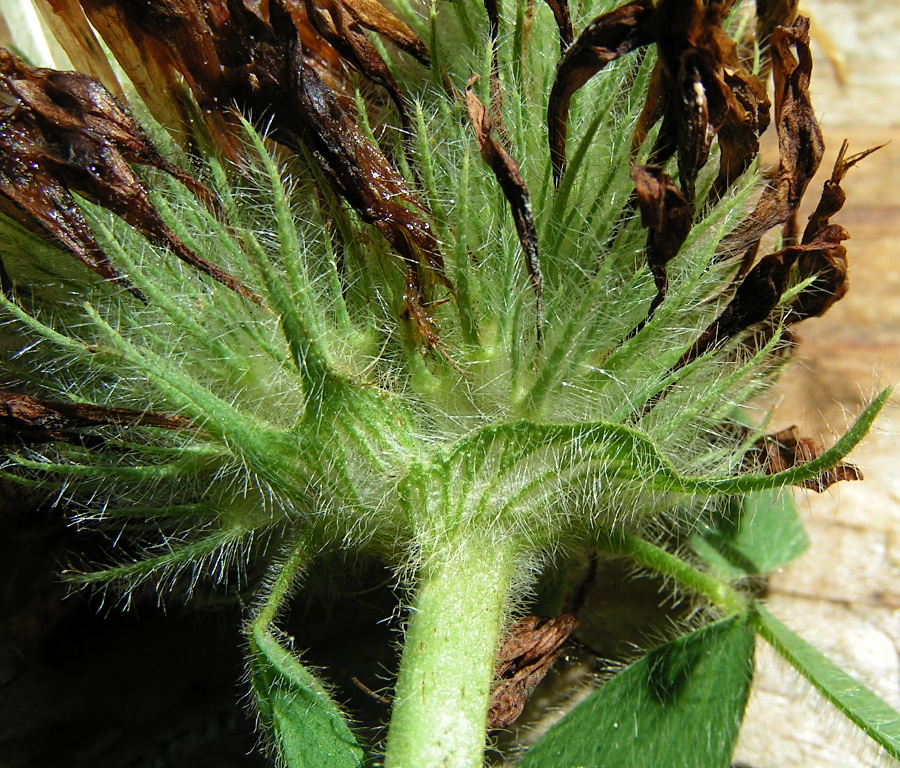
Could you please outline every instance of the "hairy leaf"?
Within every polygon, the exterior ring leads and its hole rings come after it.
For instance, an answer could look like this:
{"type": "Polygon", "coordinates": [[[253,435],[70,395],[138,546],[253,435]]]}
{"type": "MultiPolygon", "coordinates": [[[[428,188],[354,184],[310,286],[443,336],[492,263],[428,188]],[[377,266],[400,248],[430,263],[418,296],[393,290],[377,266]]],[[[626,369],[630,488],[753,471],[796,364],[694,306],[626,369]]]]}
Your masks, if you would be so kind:
{"type": "Polygon", "coordinates": [[[749,619],[739,616],[709,625],[658,648],[608,681],[539,739],[519,764],[524,768],[571,768],[578,765],[593,768],[670,768],[719,768],[729,764],[743,716],[751,681],[755,633],[749,619]]]}
{"type": "Polygon", "coordinates": [[[824,696],[867,735],[896,759],[900,759],[900,714],[869,689],[852,678],[849,674],[833,663],[789,629],[763,607],[757,604],[754,617],[761,636],[824,696]]]}
{"type": "Polygon", "coordinates": [[[692,536],[691,542],[702,558],[726,578],[737,578],[741,576],[770,573],[799,557],[808,547],[809,541],[804,527],[799,517],[791,494],[785,490],[776,489],[752,493],[732,501],[714,524],[703,528],[692,536]]]}
{"type": "Polygon", "coordinates": [[[503,491],[503,503],[509,508],[540,495],[542,486],[535,481],[533,463],[529,473],[521,473],[522,466],[544,455],[554,490],[563,476],[581,477],[587,470],[589,479],[598,480],[598,473],[648,489],[675,493],[738,494],[799,484],[816,479],[840,462],[865,435],[891,395],[892,389],[887,388],[867,407],[847,432],[831,448],[805,463],[801,463],[774,474],[741,474],[728,477],[707,478],[682,475],[657,449],[652,440],[638,430],[612,423],[540,424],[523,422],[503,423],[482,428],[459,441],[447,457],[447,461],[465,462],[473,472],[484,472],[496,479],[507,477],[512,481],[503,491]]]}
{"type": "Polygon", "coordinates": [[[264,723],[270,731],[280,757],[288,768],[358,768],[364,764],[364,754],[339,709],[313,675],[306,669],[266,631],[256,628],[251,639],[251,666],[253,691],[264,723]]]}

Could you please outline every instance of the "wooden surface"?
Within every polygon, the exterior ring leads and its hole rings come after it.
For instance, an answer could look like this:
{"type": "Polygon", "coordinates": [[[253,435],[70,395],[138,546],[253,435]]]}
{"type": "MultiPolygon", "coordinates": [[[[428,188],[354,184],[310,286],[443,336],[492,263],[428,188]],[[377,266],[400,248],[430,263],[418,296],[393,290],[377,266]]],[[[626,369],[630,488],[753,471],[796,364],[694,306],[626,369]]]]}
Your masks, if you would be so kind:
{"type": "MultiPolygon", "coordinates": [[[[850,173],[845,181],[848,203],[835,220],[850,232],[851,287],[849,294],[824,317],[806,322],[799,331],[802,341],[797,363],[781,383],[775,428],[797,423],[806,435],[820,437],[829,445],[877,389],[900,380],[900,42],[900,4],[893,0],[801,0],[801,9],[813,18],[816,61],[814,101],[823,123],[827,148],[822,171],[829,172],[842,139],[849,139],[851,152],[892,141],[850,173]],[[845,84],[841,86],[825,56],[843,57],[845,84]]],[[[842,483],[827,494],[798,493],[798,504],[812,541],[809,552],[771,580],[770,610],[900,710],[900,423],[899,398],[895,396],[864,445],[851,458],[865,472],[865,483],[842,483]]],[[[736,759],[754,768],[819,768],[894,765],[761,643],[759,672],[736,759]]]]}

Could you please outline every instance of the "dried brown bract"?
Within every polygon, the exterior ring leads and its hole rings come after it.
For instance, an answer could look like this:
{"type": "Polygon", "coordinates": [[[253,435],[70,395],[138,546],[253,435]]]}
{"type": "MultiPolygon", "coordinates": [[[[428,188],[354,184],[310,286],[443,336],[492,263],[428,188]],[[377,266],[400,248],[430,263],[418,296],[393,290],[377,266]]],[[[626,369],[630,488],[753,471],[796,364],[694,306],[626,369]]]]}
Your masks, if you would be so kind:
{"type": "Polygon", "coordinates": [[[214,197],[208,190],[160,156],[136,122],[98,82],[83,74],[30,67],[5,50],[0,49],[0,95],[5,103],[0,121],[0,190],[3,211],[27,227],[48,233],[61,245],[102,277],[126,284],[97,243],[71,193],[81,194],[121,217],[154,244],[169,248],[176,256],[236,292],[257,303],[261,300],[234,277],[194,253],[174,234],[155,209],[144,186],[128,163],[150,166],[172,175],[209,205],[214,206],[214,197]]]}
{"type": "MultiPolygon", "coordinates": [[[[813,439],[799,437],[797,426],[792,426],[776,433],[764,436],[745,456],[745,465],[753,471],[761,471],[766,474],[773,474],[793,468],[814,460],[824,451],[823,446],[813,439]]],[[[844,481],[858,481],[863,479],[862,471],[850,463],[840,463],[824,471],[814,479],[799,483],[801,487],[821,493],[837,482],[844,481]]]]}
{"type": "Polygon", "coordinates": [[[193,429],[191,420],[179,416],[77,403],[54,402],[8,391],[0,391],[0,440],[4,443],[23,442],[30,444],[59,441],[76,443],[82,439],[82,430],[94,427],[110,425],[130,427],[148,427],[173,430],[193,429]]]}
{"type": "Polygon", "coordinates": [[[498,652],[498,664],[496,670],[498,681],[491,695],[488,717],[489,727],[493,729],[506,727],[515,721],[522,712],[529,695],[545,676],[571,634],[578,625],[578,620],[573,613],[563,613],[553,619],[546,620],[531,614],[511,626],[498,652]]]}

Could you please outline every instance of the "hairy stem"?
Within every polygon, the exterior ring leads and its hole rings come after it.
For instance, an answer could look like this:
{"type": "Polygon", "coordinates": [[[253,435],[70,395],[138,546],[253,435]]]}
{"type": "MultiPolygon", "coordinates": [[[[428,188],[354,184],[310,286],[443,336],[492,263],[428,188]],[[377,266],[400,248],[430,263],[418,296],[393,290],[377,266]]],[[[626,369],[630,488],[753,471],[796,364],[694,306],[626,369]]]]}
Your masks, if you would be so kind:
{"type": "Polygon", "coordinates": [[[435,554],[422,568],[403,650],[385,758],[385,768],[482,768],[488,705],[496,656],[518,544],[509,540],[498,541],[483,535],[474,534],[435,554]]]}
{"type": "Polygon", "coordinates": [[[682,587],[703,597],[729,615],[747,612],[749,605],[748,600],[730,585],[698,569],[676,556],[636,536],[628,534],[616,534],[597,539],[599,545],[611,552],[625,556],[637,563],[675,581],[682,587]]]}
{"type": "Polygon", "coordinates": [[[257,609],[256,615],[252,619],[251,628],[253,632],[265,632],[274,621],[278,612],[289,595],[293,583],[308,558],[308,553],[304,542],[295,544],[290,550],[281,564],[275,571],[274,577],[257,609]]]}

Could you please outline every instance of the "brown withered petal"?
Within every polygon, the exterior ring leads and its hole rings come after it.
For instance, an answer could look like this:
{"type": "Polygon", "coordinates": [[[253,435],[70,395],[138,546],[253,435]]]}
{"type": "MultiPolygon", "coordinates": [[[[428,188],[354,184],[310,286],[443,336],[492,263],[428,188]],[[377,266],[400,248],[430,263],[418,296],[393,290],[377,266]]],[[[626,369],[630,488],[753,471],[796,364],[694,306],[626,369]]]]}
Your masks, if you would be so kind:
{"type": "MultiPolygon", "coordinates": [[[[335,95],[322,81],[316,70],[306,65],[295,47],[291,89],[294,95],[294,115],[305,129],[303,136],[305,142],[336,189],[360,215],[362,219],[374,225],[406,263],[422,270],[427,278],[435,278],[452,291],[452,287],[444,272],[443,258],[422,206],[402,176],[379,150],[358,131],[354,122],[342,108],[335,95]]],[[[279,125],[288,119],[288,114],[279,117],[279,125]]]]}
{"type": "Polygon", "coordinates": [[[704,82],[704,71],[701,55],[684,54],[682,58],[674,95],[669,102],[672,106],[677,134],[675,143],[676,147],[680,182],[687,200],[694,202],[696,180],[700,170],[707,162],[715,131],[710,119],[709,90],[704,82]]]}
{"type": "MultiPolygon", "coordinates": [[[[5,119],[0,127],[0,212],[17,221],[31,231],[47,233],[60,245],[92,270],[105,279],[123,284],[139,297],[143,298],[116,270],[96,241],[74,198],[65,186],[45,166],[45,160],[51,150],[33,121],[20,119],[15,126],[5,119]]],[[[9,293],[9,286],[4,286],[5,293],[9,293]]]]}
{"type": "Polygon", "coordinates": [[[648,321],[665,297],[668,285],[666,266],[669,261],[676,256],[690,232],[693,216],[692,208],[671,177],[664,173],[660,166],[635,166],[632,171],[638,208],[641,214],[641,225],[649,230],[646,248],[647,264],[654,278],[657,291],[648,312],[648,321]]]}
{"type": "Polygon", "coordinates": [[[849,170],[859,162],[885,145],[881,145],[863,151],[848,158],[846,154],[850,144],[845,140],[842,145],[835,162],[831,176],[824,184],[821,196],[816,208],[809,218],[803,237],[803,243],[808,242],[829,224],[830,218],[841,210],[846,200],[846,195],[841,187],[841,183],[849,170]]]}
{"type": "Polygon", "coordinates": [[[463,373],[459,366],[450,356],[442,344],[431,317],[426,308],[423,293],[420,272],[412,266],[408,266],[406,273],[405,289],[403,295],[403,305],[400,316],[408,325],[411,340],[415,347],[425,352],[436,351],[459,373],[463,373]]]}
{"type": "Polygon", "coordinates": [[[491,694],[488,717],[489,728],[494,729],[507,727],[519,717],[531,692],[543,678],[578,624],[578,620],[573,613],[563,613],[553,619],[546,620],[533,615],[528,616],[512,625],[498,652],[498,661],[496,671],[498,681],[491,694]]]}
{"type": "MultiPolygon", "coordinates": [[[[649,80],[648,89],[643,108],[636,122],[631,141],[631,157],[635,159],[654,125],[665,116],[668,96],[661,60],[657,57],[649,80]]],[[[658,139],[649,159],[650,163],[658,163],[667,159],[675,152],[673,131],[668,130],[668,125],[665,129],[661,129],[658,139]]]]}
{"type": "Polygon", "coordinates": [[[28,444],[61,441],[70,442],[79,440],[81,430],[93,427],[111,425],[130,427],[149,427],[173,430],[181,430],[194,428],[190,419],[172,415],[79,403],[55,402],[7,391],[0,391],[0,442],[7,443],[23,441],[28,444]]]}
{"type": "Polygon", "coordinates": [[[712,206],[722,198],[726,192],[749,167],[758,154],[760,149],[759,138],[770,124],[769,103],[764,84],[756,75],[752,75],[741,69],[725,68],[724,81],[729,93],[727,110],[717,131],[720,154],[720,168],[709,194],[707,205],[712,206]]]}
{"type": "Polygon", "coordinates": [[[179,80],[170,49],[160,40],[144,34],[130,18],[127,9],[121,4],[107,0],[80,0],[80,4],[91,25],[100,35],[128,76],[155,119],[170,129],[179,140],[188,141],[191,136],[191,115],[183,96],[183,87],[179,80]]]}
{"type": "Polygon", "coordinates": [[[725,99],[721,115],[715,115],[715,128],[720,148],[720,163],[719,172],[712,186],[707,204],[711,205],[718,201],[738,178],[746,171],[759,152],[759,138],[770,125],[770,103],[763,80],[757,75],[751,73],[742,64],[738,47],[719,23],[711,31],[711,45],[714,50],[724,88],[725,99]]]}
{"type": "Polygon", "coordinates": [[[492,48],[491,55],[491,67],[489,83],[490,100],[490,110],[491,116],[498,130],[505,136],[506,134],[502,119],[502,95],[500,83],[499,51],[500,16],[498,0],[484,0],[484,5],[488,18],[488,25],[492,48]]]}
{"type": "Polygon", "coordinates": [[[722,24],[716,4],[707,9],[701,0],[664,0],[658,6],[657,21],[659,29],[657,44],[663,87],[661,94],[665,105],[665,118],[652,157],[654,163],[662,163],[670,151],[677,151],[680,183],[687,199],[693,204],[695,179],[706,161],[715,131],[715,119],[711,113],[721,113],[725,95],[725,88],[718,71],[719,65],[709,39],[713,29],[722,24]]]}
{"type": "Polygon", "coordinates": [[[730,234],[724,238],[718,249],[718,258],[723,259],[738,254],[742,255],[769,230],[787,221],[796,212],[810,180],[818,169],[824,150],[821,132],[810,102],[809,89],[812,61],[809,45],[809,19],[799,16],[792,27],[777,27],[772,34],[771,43],[774,83],[775,122],[778,138],[780,162],[777,174],[763,192],[753,212],[730,234]]]}
{"type": "Polygon", "coordinates": [[[566,142],[569,112],[572,96],[589,80],[611,62],[628,53],[654,42],[656,36],[653,27],[656,9],[652,0],[634,0],[593,20],[564,53],[560,60],[549,98],[547,115],[549,147],[555,183],[559,183],[564,172],[566,161],[566,142]]]}
{"type": "Polygon", "coordinates": [[[364,32],[357,20],[341,0],[306,0],[305,5],[308,17],[318,31],[338,52],[342,58],[372,82],[378,84],[387,91],[395,105],[404,127],[409,128],[408,115],[399,86],[377,49],[364,32]]]}
{"type": "Polygon", "coordinates": [[[803,249],[798,258],[796,280],[801,281],[815,275],[816,280],[795,296],[784,319],[785,324],[792,324],[808,318],[822,315],[835,303],[845,295],[849,287],[847,276],[848,265],[846,251],[841,242],[849,238],[848,232],[838,225],[827,225],[815,234],[812,239],[797,248],[803,249]]]}
{"type": "MultiPolygon", "coordinates": [[[[756,43],[761,50],[765,50],[769,45],[773,30],[779,26],[791,26],[797,20],[799,0],[756,0],[756,43]]],[[[764,57],[762,63],[762,73],[767,75],[769,68],[769,57],[764,57]]]]}
{"type": "Polygon", "coordinates": [[[494,137],[494,124],[484,105],[474,93],[473,86],[479,77],[475,76],[467,83],[465,91],[468,112],[474,128],[482,159],[492,170],[510,206],[521,249],[523,253],[526,267],[536,298],[536,337],[539,344],[542,338],[543,292],[543,280],[540,263],[537,235],[529,194],[516,162],[494,137]]]}
{"type": "MultiPolygon", "coordinates": [[[[176,56],[172,63],[189,84],[201,106],[223,124],[212,126],[227,147],[235,147],[235,137],[222,108],[234,103],[247,114],[268,117],[273,138],[295,147],[306,145],[336,192],[356,210],[362,219],[376,227],[405,262],[417,268],[421,285],[436,281],[453,290],[444,273],[443,259],[424,209],[401,174],[390,163],[380,150],[358,131],[351,101],[343,90],[346,84],[343,60],[310,20],[306,3],[299,0],[270,0],[266,2],[167,0],[139,9],[123,0],[103,0],[127,8],[129,22],[147,38],[160,41],[176,56]]],[[[336,36],[356,24],[343,15],[342,4],[335,2],[315,10],[320,22],[331,20],[336,36]]],[[[364,3],[355,3],[355,12],[373,21],[373,8],[364,3]]]]}
{"type": "Polygon", "coordinates": [[[17,95],[27,100],[27,106],[39,115],[44,127],[77,132],[85,129],[113,144],[128,162],[154,167],[170,175],[187,188],[213,212],[219,212],[219,201],[204,185],[163,158],[151,143],[141,126],[99,82],[78,72],[64,72],[41,69],[42,79],[39,84],[27,79],[15,82],[17,95]]]}
{"type": "Polygon", "coordinates": [[[559,31],[560,43],[560,52],[564,53],[567,48],[571,45],[574,39],[574,32],[569,9],[568,0],[545,0],[547,6],[551,9],[559,31]]]}
{"type": "Polygon", "coordinates": [[[58,240],[60,244],[101,275],[124,283],[98,246],[70,192],[81,194],[117,214],[153,243],[169,248],[177,257],[258,305],[262,300],[231,275],[192,252],[165,223],[152,204],[145,187],[129,166],[129,161],[157,168],[178,178],[210,203],[214,197],[201,185],[161,158],[138,125],[99,83],[83,74],[30,67],[0,48],[0,88],[9,104],[0,129],[0,192],[6,197],[6,209],[17,208],[17,220],[37,223],[58,240]]]}
{"type": "Polygon", "coordinates": [[[639,148],[653,124],[662,117],[663,124],[651,155],[651,162],[662,163],[677,151],[680,183],[688,201],[693,202],[695,181],[708,156],[713,137],[718,136],[720,147],[720,169],[711,191],[708,204],[714,204],[748,167],[759,150],[758,137],[768,125],[769,102],[762,81],[743,67],[737,47],[722,25],[731,4],[720,2],[705,4],[699,0],[664,0],[658,7],[659,61],[653,75],[647,102],[632,137],[634,150],[639,148]]]}
{"type": "Polygon", "coordinates": [[[428,50],[411,29],[395,16],[377,0],[344,0],[342,4],[351,15],[364,27],[381,35],[414,57],[425,66],[430,66],[430,58],[428,50]]]}
{"type": "Polygon", "coordinates": [[[818,279],[794,297],[784,318],[784,323],[789,324],[823,313],[846,293],[846,250],[840,243],[850,236],[839,225],[828,225],[808,243],[789,246],[758,261],[739,284],[732,299],[720,315],[704,332],[676,365],[675,370],[695,359],[713,347],[726,342],[752,325],[768,318],[791,281],[795,282],[817,274],[818,279]]]}
{"type": "MultiPolygon", "coordinates": [[[[822,445],[815,440],[799,437],[797,426],[792,426],[776,433],[764,436],[745,456],[744,465],[750,471],[762,472],[766,474],[775,474],[807,463],[817,458],[824,450],[822,445]]],[[[859,481],[863,479],[863,474],[857,467],[848,463],[840,463],[824,471],[818,477],[797,484],[801,487],[821,493],[837,482],[844,481],[859,481]]]]}
{"type": "Polygon", "coordinates": [[[725,343],[752,325],[767,319],[780,300],[789,283],[791,271],[805,246],[793,246],[764,257],[753,267],[738,286],[732,299],[720,314],[685,353],[673,369],[678,369],[715,347],[725,343]]]}
{"type": "Polygon", "coordinates": [[[105,53],[96,36],[78,0],[32,0],[45,20],[54,38],[62,47],[75,69],[88,75],[100,82],[113,94],[117,97],[123,96],[123,91],[105,53]]]}

